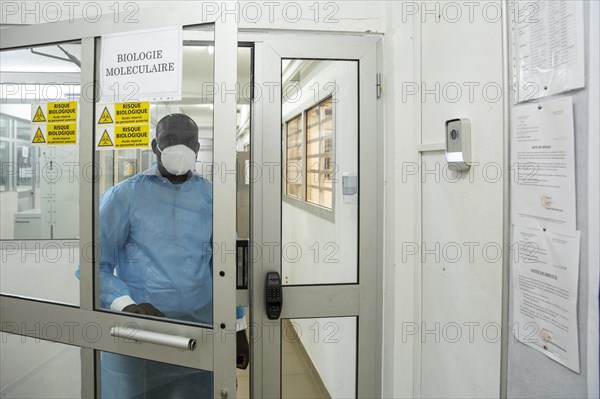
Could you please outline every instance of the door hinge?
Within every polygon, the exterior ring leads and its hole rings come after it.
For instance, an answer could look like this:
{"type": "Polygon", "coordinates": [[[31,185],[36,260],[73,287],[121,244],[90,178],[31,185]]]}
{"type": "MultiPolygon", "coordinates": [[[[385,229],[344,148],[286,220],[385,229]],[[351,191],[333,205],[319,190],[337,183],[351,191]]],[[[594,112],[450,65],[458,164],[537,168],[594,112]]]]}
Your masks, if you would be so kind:
{"type": "Polygon", "coordinates": [[[376,75],[376,95],[377,99],[381,98],[382,94],[382,90],[381,79],[382,81],[381,75],[382,74],[378,73],[376,75]]]}

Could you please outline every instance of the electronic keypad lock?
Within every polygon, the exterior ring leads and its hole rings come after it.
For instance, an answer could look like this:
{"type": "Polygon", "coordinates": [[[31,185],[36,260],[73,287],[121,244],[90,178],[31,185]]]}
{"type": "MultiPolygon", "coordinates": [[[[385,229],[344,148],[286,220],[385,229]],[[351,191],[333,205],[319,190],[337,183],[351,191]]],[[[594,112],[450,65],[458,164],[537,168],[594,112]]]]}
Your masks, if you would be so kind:
{"type": "Polygon", "coordinates": [[[471,160],[471,128],[469,119],[455,119],[446,121],[446,159],[450,170],[465,171],[470,168],[471,160]]]}
{"type": "Polygon", "coordinates": [[[282,288],[281,279],[279,273],[275,272],[268,272],[266,279],[266,294],[266,310],[268,319],[275,320],[279,318],[281,314],[282,306],[282,288]]]}

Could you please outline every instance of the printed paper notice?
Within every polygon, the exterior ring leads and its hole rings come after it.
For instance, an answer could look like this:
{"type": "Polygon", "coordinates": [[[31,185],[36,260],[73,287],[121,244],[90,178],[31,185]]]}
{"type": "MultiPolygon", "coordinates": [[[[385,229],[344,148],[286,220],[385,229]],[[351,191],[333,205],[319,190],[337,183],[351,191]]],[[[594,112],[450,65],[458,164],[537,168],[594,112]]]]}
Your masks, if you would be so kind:
{"type": "Polygon", "coordinates": [[[511,132],[511,165],[512,173],[511,202],[512,224],[524,226],[571,231],[576,231],[576,201],[573,108],[571,97],[535,104],[525,104],[514,107],[511,132]]]}
{"type": "Polygon", "coordinates": [[[580,231],[567,234],[517,226],[513,226],[513,240],[514,244],[512,263],[513,301],[513,333],[519,341],[539,351],[576,372],[580,372],[578,342],[577,305],[579,261],[580,231]]]}
{"type": "Polygon", "coordinates": [[[518,93],[517,102],[521,102],[548,96],[569,90],[585,87],[584,30],[583,1],[563,0],[521,0],[511,2],[513,13],[514,29],[512,46],[515,79],[518,93]]]}
{"type": "Polygon", "coordinates": [[[102,40],[100,63],[100,93],[102,102],[129,102],[143,100],[180,100],[182,95],[182,26],[138,31],[133,31],[103,35],[102,40]]]}

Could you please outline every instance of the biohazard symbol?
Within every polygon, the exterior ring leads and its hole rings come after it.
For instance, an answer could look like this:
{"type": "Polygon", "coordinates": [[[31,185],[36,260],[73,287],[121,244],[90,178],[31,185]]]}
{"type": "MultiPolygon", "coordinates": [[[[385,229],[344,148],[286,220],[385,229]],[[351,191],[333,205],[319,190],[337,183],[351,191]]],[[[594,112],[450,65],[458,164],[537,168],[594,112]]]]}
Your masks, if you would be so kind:
{"type": "Polygon", "coordinates": [[[32,143],[46,143],[46,141],[40,128],[38,127],[37,131],[36,132],[32,141],[32,143]]]}
{"type": "Polygon", "coordinates": [[[32,121],[33,122],[45,122],[46,120],[46,119],[40,106],[38,106],[38,108],[36,112],[32,121]]]}
{"type": "Polygon", "coordinates": [[[106,147],[113,146],[113,143],[107,131],[105,129],[104,132],[98,144],[98,147],[106,147]]]}
{"type": "Polygon", "coordinates": [[[106,107],[105,107],[100,117],[98,124],[109,124],[113,123],[113,120],[109,112],[106,107]]]}

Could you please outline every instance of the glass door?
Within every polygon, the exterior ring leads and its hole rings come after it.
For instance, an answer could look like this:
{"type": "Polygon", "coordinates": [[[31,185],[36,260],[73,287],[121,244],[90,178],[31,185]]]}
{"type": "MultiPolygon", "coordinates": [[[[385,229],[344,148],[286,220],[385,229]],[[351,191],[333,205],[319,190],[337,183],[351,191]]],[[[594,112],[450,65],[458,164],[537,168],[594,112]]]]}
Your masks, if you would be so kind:
{"type": "Polygon", "coordinates": [[[253,239],[250,258],[253,262],[253,301],[251,329],[254,365],[253,392],[256,397],[322,397],[379,397],[381,314],[379,298],[381,294],[381,196],[382,188],[380,148],[381,140],[378,125],[376,59],[378,37],[351,37],[321,35],[317,38],[306,35],[301,37],[270,39],[257,43],[256,79],[258,85],[276,82],[273,100],[257,103],[253,163],[261,166],[262,178],[253,179],[253,239]],[[279,281],[281,285],[282,312],[277,311],[279,281]]]}
{"type": "Polygon", "coordinates": [[[151,148],[97,150],[102,131],[96,130],[99,120],[97,77],[102,34],[163,27],[152,12],[141,12],[135,26],[111,25],[109,15],[104,23],[68,22],[5,31],[2,36],[2,96],[1,124],[2,172],[1,324],[2,336],[2,396],[107,397],[236,397],[236,310],[236,175],[229,172],[236,168],[236,96],[223,94],[237,86],[237,24],[233,21],[202,21],[201,6],[188,6],[173,13],[169,24],[183,27],[182,100],[164,101],[133,97],[115,102],[149,101],[151,148]],[[77,140],[69,145],[42,143],[37,134],[26,134],[38,115],[31,103],[77,103],[77,140]],[[182,172],[183,159],[192,152],[191,170],[182,172]],[[61,93],[49,99],[49,88],[61,93]]]}

